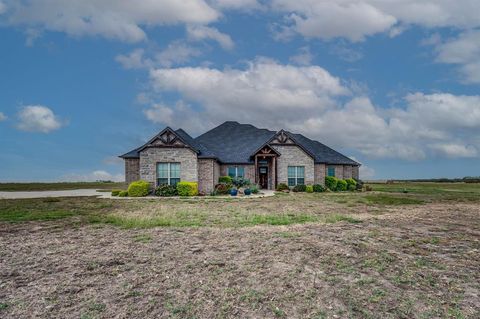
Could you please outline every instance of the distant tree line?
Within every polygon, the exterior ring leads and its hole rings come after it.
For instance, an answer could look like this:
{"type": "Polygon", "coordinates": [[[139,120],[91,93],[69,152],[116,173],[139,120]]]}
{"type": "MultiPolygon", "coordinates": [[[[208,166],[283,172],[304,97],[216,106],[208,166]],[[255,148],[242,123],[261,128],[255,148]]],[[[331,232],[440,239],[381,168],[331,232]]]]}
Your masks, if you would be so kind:
{"type": "Polygon", "coordinates": [[[388,180],[387,183],[400,182],[428,182],[449,183],[461,183],[459,182],[468,183],[480,183],[480,176],[475,177],[469,176],[461,178],[443,178],[423,179],[417,179],[397,180],[388,180]]]}

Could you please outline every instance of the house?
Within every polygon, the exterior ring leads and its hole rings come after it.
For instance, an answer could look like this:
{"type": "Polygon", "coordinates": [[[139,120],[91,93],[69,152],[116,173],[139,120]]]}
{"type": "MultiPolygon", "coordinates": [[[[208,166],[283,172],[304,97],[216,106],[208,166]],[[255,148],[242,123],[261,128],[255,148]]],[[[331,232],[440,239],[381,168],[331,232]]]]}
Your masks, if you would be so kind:
{"type": "Polygon", "coordinates": [[[256,128],[252,125],[228,121],[193,139],[184,129],[174,130],[167,127],[143,145],[121,156],[125,162],[125,175],[127,183],[140,179],[148,181],[154,186],[165,184],[175,184],[179,181],[193,181],[198,182],[200,192],[207,193],[212,191],[220,176],[242,177],[248,179],[266,189],[274,189],[280,182],[292,186],[299,184],[324,184],[325,176],[335,176],[339,178],[358,178],[360,164],[319,142],[308,138],[300,134],[295,134],[284,130],[276,131],[256,128]]]}

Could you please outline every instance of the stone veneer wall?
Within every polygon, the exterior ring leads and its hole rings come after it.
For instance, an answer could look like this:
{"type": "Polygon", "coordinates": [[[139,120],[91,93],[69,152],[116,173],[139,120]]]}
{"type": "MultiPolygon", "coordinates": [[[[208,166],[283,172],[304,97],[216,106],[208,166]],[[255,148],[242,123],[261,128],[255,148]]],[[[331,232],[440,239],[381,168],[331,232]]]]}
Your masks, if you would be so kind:
{"type": "Polygon", "coordinates": [[[277,184],[283,183],[288,184],[288,166],[305,166],[305,184],[314,184],[314,162],[313,158],[306,153],[299,147],[295,145],[272,145],[273,148],[278,151],[282,155],[277,158],[277,184]]]}
{"type": "Polygon", "coordinates": [[[253,184],[255,181],[255,165],[243,164],[224,164],[220,165],[220,176],[227,176],[228,174],[228,167],[243,167],[244,169],[245,178],[250,180],[253,184]]]}
{"type": "Polygon", "coordinates": [[[156,164],[162,162],[173,162],[180,163],[180,177],[181,181],[185,181],[198,182],[198,167],[197,154],[189,148],[166,148],[152,147],[144,149],[140,153],[140,178],[149,182],[153,185],[156,185],[157,174],[156,171],[156,164]]]}
{"type": "Polygon", "coordinates": [[[343,178],[345,179],[352,178],[352,166],[350,165],[344,165],[343,170],[343,178]]]}
{"type": "Polygon", "coordinates": [[[314,183],[317,184],[325,185],[326,167],[326,165],[324,164],[315,164],[314,169],[314,183]]]}
{"type": "Polygon", "coordinates": [[[125,180],[127,184],[129,184],[134,181],[136,181],[140,179],[140,171],[139,173],[140,162],[138,158],[134,158],[132,159],[124,159],[125,163],[125,180]]]}
{"type": "Polygon", "coordinates": [[[343,176],[344,170],[343,165],[331,165],[335,167],[335,177],[339,179],[344,179],[344,174],[343,176]]]}
{"type": "Polygon", "coordinates": [[[214,190],[214,186],[218,183],[218,178],[220,175],[220,166],[215,159],[198,159],[198,181],[199,191],[207,195],[214,190]]]}
{"type": "Polygon", "coordinates": [[[359,178],[359,166],[353,166],[352,169],[352,178],[360,179],[359,178]]]}

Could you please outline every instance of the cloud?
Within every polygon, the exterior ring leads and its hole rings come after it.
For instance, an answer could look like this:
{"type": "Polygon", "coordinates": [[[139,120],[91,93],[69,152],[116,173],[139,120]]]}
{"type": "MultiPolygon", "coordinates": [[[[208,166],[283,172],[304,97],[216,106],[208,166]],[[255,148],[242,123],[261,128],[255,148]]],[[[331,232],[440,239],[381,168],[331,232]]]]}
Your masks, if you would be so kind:
{"type": "Polygon", "coordinates": [[[156,123],[186,128],[191,134],[200,133],[228,119],[274,129],[284,128],[319,140],[333,147],[355,150],[369,158],[394,158],[408,160],[421,160],[431,156],[460,157],[477,156],[480,146],[480,110],[480,95],[467,96],[444,93],[427,94],[419,92],[405,95],[396,107],[387,108],[374,105],[367,95],[354,96],[356,89],[319,66],[305,66],[283,65],[271,60],[261,58],[248,63],[245,68],[223,70],[204,67],[162,68],[150,70],[151,84],[156,94],[173,93],[180,95],[178,104],[172,106],[161,103],[154,103],[144,111],[147,118],[156,123]]]}
{"type": "Polygon", "coordinates": [[[212,0],[214,1],[210,1],[213,5],[213,6],[224,9],[232,9],[239,10],[250,11],[254,9],[260,9],[264,7],[256,0],[212,0]]]}
{"type": "Polygon", "coordinates": [[[199,41],[209,39],[213,40],[219,43],[219,44],[223,49],[230,50],[234,48],[234,43],[229,35],[222,33],[215,28],[203,26],[187,26],[187,32],[189,39],[195,41],[199,41]]]}
{"type": "Polygon", "coordinates": [[[116,61],[121,64],[124,69],[147,69],[160,66],[164,67],[168,67],[189,62],[194,57],[200,56],[202,53],[200,49],[190,46],[182,41],[174,41],[168,45],[165,49],[155,53],[151,57],[147,57],[145,50],[141,48],[136,49],[125,55],[120,54],[115,57],[116,61]]]}
{"type": "Polygon", "coordinates": [[[436,62],[459,65],[459,73],[462,80],[467,83],[480,83],[480,30],[475,30],[462,33],[456,38],[450,39],[442,43],[438,43],[442,40],[437,40],[435,49],[437,53],[436,62]]]}
{"type": "Polygon", "coordinates": [[[98,36],[128,42],[137,42],[147,39],[143,26],[155,26],[181,24],[208,24],[218,19],[221,13],[212,7],[204,0],[187,0],[183,1],[171,0],[145,0],[129,1],[107,0],[100,1],[94,0],[39,0],[25,1],[7,0],[7,5],[9,9],[6,18],[7,23],[15,26],[36,27],[42,30],[63,32],[72,36],[98,36]]]}
{"type": "Polygon", "coordinates": [[[310,65],[313,59],[313,56],[311,52],[309,47],[303,47],[298,50],[298,54],[291,57],[290,56],[290,61],[299,65],[310,65]]]}
{"type": "Polygon", "coordinates": [[[7,117],[4,113],[0,112],[0,122],[4,121],[8,118],[7,117]]]}
{"type": "Polygon", "coordinates": [[[17,125],[17,128],[23,131],[34,132],[48,133],[58,129],[64,125],[60,119],[54,114],[52,110],[45,106],[37,105],[29,105],[31,106],[26,106],[21,109],[18,114],[19,121],[17,125]]]}
{"type": "Polygon", "coordinates": [[[97,170],[92,172],[83,174],[74,173],[63,175],[65,176],[60,177],[59,181],[78,182],[83,182],[104,181],[108,181],[121,182],[125,181],[124,174],[116,174],[114,175],[103,170],[97,170]]]}
{"type": "Polygon", "coordinates": [[[478,13],[480,9],[480,2],[473,0],[425,0],[420,2],[416,0],[392,0],[388,1],[368,0],[336,0],[328,1],[306,0],[272,0],[270,7],[276,11],[284,13],[288,21],[281,30],[285,32],[289,30],[308,38],[332,39],[338,37],[346,38],[353,42],[362,41],[366,37],[380,33],[387,33],[391,36],[397,36],[410,25],[416,25],[427,28],[453,27],[459,29],[471,29],[480,26],[480,19],[478,13]]]}
{"type": "Polygon", "coordinates": [[[0,2],[0,15],[6,12],[7,8],[5,4],[1,1],[0,2]]]}

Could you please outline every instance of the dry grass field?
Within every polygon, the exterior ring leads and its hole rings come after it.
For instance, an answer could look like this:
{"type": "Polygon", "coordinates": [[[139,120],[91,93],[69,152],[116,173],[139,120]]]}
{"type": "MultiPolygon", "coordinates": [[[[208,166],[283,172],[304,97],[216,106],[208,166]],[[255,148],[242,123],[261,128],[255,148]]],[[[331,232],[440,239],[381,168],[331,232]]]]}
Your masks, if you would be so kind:
{"type": "Polygon", "coordinates": [[[404,184],[373,184],[374,191],[361,193],[280,194],[273,197],[247,200],[210,198],[170,200],[111,200],[91,198],[55,198],[20,200],[0,200],[0,318],[346,318],[480,318],[480,184],[462,184],[408,183],[404,184]]]}

